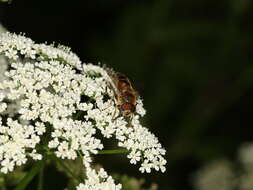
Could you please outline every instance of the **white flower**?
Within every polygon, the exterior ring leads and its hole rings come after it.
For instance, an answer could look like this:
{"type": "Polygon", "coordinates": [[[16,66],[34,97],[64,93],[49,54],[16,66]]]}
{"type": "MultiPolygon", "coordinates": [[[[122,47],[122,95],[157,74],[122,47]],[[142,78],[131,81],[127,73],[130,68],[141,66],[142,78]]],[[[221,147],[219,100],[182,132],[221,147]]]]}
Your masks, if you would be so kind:
{"type": "Polygon", "coordinates": [[[35,160],[41,160],[42,159],[42,155],[37,153],[36,150],[34,150],[28,155],[31,157],[35,160]]]}
{"type": "Polygon", "coordinates": [[[148,162],[146,159],[143,164],[142,162],[140,169],[139,169],[143,174],[145,172],[150,173],[151,172],[152,164],[148,163],[148,162]]]}
{"type": "Polygon", "coordinates": [[[40,143],[42,135],[46,135],[48,141],[47,147],[58,157],[64,159],[75,159],[78,155],[82,156],[84,165],[87,169],[87,174],[88,178],[85,183],[78,186],[78,189],[121,189],[121,185],[115,185],[113,180],[105,171],[101,170],[97,173],[90,168],[92,161],[92,156],[96,154],[104,147],[99,138],[94,136],[99,133],[106,138],[117,138],[119,146],[129,150],[128,158],[131,164],[140,164],[140,171],[149,173],[153,170],[164,172],[166,161],[164,158],[165,152],[158,140],[149,130],[141,125],[140,119],[146,112],[143,106],[142,100],[138,97],[136,108],[136,112],[129,118],[120,117],[120,111],[116,105],[116,100],[114,92],[110,85],[111,80],[106,71],[102,67],[89,64],[81,64],[79,58],[66,47],[62,46],[56,47],[44,44],[37,44],[30,39],[20,35],[12,34],[7,32],[0,35],[0,54],[3,55],[3,65],[0,58],[0,68],[3,68],[4,72],[0,71],[0,159],[1,167],[0,171],[5,173],[13,170],[16,165],[26,164],[28,157],[37,160],[43,159],[36,146],[40,143]],[[1,115],[8,119],[1,120],[1,115]]]}
{"type": "Polygon", "coordinates": [[[7,172],[8,171],[12,171],[14,165],[20,165],[26,163],[29,152],[32,149],[38,144],[40,140],[39,138],[35,133],[34,127],[30,125],[22,125],[17,121],[13,120],[9,117],[6,124],[6,126],[1,122],[0,130],[0,134],[1,156],[0,155],[1,160],[1,164],[3,167],[1,171],[7,172]]]}
{"type": "Polygon", "coordinates": [[[136,161],[140,161],[141,157],[141,155],[140,151],[134,152],[136,151],[133,151],[127,156],[130,160],[131,158],[130,162],[131,164],[135,164],[138,162],[136,161]]]}
{"type": "Polygon", "coordinates": [[[46,132],[46,129],[44,123],[40,122],[36,122],[35,124],[36,128],[35,129],[38,135],[41,135],[46,132]]]}
{"type": "Polygon", "coordinates": [[[5,103],[0,103],[0,113],[6,110],[7,106],[7,104],[5,103]]]}
{"type": "Polygon", "coordinates": [[[137,102],[136,108],[136,112],[142,116],[144,116],[146,113],[146,111],[143,107],[143,103],[141,99],[138,99],[137,102]]]}
{"type": "Polygon", "coordinates": [[[55,138],[49,142],[48,145],[49,148],[56,148],[59,144],[59,139],[57,138],[55,138]]]}
{"type": "Polygon", "coordinates": [[[116,185],[114,182],[114,181],[110,175],[109,177],[107,173],[102,167],[99,172],[97,172],[93,169],[89,168],[87,168],[86,172],[87,178],[84,184],[82,183],[77,186],[77,190],[118,190],[122,189],[122,188],[121,184],[116,185]]]}
{"type": "Polygon", "coordinates": [[[9,160],[10,159],[6,159],[1,162],[2,169],[1,167],[1,172],[6,174],[7,173],[9,172],[7,171],[13,171],[14,167],[14,162],[9,160]]]}

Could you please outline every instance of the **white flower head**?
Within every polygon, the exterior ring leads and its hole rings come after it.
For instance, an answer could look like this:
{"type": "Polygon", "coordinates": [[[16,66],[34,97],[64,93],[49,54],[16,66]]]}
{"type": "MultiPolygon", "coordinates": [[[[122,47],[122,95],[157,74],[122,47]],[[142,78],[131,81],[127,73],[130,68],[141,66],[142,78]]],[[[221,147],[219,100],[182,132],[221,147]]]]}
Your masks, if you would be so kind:
{"type": "MultiPolygon", "coordinates": [[[[79,59],[69,48],[62,46],[55,47],[51,45],[41,44],[37,44],[27,37],[6,32],[0,35],[0,53],[8,63],[0,81],[0,117],[4,116],[0,123],[0,162],[2,167],[0,170],[4,173],[13,170],[16,165],[26,164],[28,157],[37,160],[41,160],[43,155],[36,151],[36,147],[40,144],[42,136],[47,135],[49,140],[47,146],[58,157],[64,159],[74,159],[81,155],[83,159],[83,163],[86,168],[90,168],[92,161],[92,155],[98,154],[99,150],[104,148],[101,140],[94,136],[99,132],[106,138],[117,138],[119,146],[129,150],[128,158],[131,164],[140,164],[140,171],[149,173],[153,170],[164,172],[166,161],[164,158],[165,152],[158,140],[148,129],[142,126],[139,120],[146,112],[143,106],[142,100],[138,98],[135,112],[130,119],[120,115],[120,111],[116,105],[115,95],[109,84],[111,79],[108,75],[106,70],[101,67],[90,64],[81,64],[79,59]]],[[[80,184],[78,188],[81,190],[93,184],[103,184],[109,190],[112,186],[116,189],[120,189],[120,185],[115,185],[112,179],[104,171],[97,174],[94,170],[88,169],[88,181],[84,184],[80,184]]]]}
{"type": "Polygon", "coordinates": [[[86,179],[84,184],[82,183],[77,186],[77,190],[103,190],[118,190],[122,189],[122,188],[121,184],[116,185],[114,181],[110,175],[109,177],[107,173],[102,167],[97,173],[94,169],[88,168],[86,170],[87,179],[86,179]]]}

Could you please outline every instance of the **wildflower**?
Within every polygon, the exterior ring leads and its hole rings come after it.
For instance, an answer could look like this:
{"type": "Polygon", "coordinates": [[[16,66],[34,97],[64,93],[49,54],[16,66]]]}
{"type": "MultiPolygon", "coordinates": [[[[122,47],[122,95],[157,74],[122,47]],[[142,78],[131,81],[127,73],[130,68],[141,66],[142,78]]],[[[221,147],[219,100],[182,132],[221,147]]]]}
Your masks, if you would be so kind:
{"type": "Polygon", "coordinates": [[[108,190],[118,190],[122,189],[122,187],[119,183],[117,186],[114,182],[114,181],[111,176],[108,176],[107,171],[106,173],[102,167],[99,172],[97,172],[94,170],[90,168],[87,168],[86,175],[87,175],[87,179],[85,180],[85,184],[82,183],[77,186],[77,190],[101,190],[99,189],[108,190]]]}
{"type": "Polygon", "coordinates": [[[17,166],[27,163],[28,157],[37,160],[41,160],[43,155],[37,152],[37,146],[40,145],[41,137],[47,135],[49,140],[45,146],[59,158],[66,159],[76,159],[78,155],[82,155],[84,167],[86,167],[88,179],[85,184],[80,184],[78,189],[93,188],[99,188],[103,184],[104,189],[121,189],[120,185],[115,185],[112,178],[104,172],[97,173],[91,169],[92,156],[98,153],[104,147],[101,140],[94,136],[99,132],[106,138],[117,138],[119,147],[126,148],[129,152],[128,156],[131,164],[135,164],[140,163],[140,171],[149,173],[153,170],[164,172],[166,161],[164,158],[165,152],[158,140],[149,130],[141,125],[139,119],[146,113],[141,99],[137,99],[136,112],[128,122],[125,117],[119,115],[120,111],[117,107],[115,101],[114,93],[112,89],[108,87],[109,77],[106,71],[102,67],[89,64],[82,64],[78,57],[68,48],[63,46],[55,47],[51,45],[41,44],[37,44],[25,36],[13,34],[7,32],[0,35],[0,53],[9,64],[4,73],[0,81],[0,119],[4,117],[0,124],[0,154],[1,172],[6,173],[13,170],[15,166],[17,166]],[[119,116],[115,118],[115,114],[119,116]]]}

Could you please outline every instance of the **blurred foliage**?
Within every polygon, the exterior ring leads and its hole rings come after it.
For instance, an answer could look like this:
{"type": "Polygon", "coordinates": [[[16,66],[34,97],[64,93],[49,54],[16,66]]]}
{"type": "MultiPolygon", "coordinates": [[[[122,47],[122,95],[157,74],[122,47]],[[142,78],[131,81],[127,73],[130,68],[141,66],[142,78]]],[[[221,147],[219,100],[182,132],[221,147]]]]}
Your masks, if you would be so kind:
{"type": "MultiPolygon", "coordinates": [[[[82,161],[79,157],[78,159],[74,160],[67,160],[67,159],[61,162],[65,165],[64,166],[65,166],[71,170],[72,173],[73,171],[74,176],[78,176],[79,179],[80,177],[80,181],[84,181],[82,180],[85,179],[84,172],[85,174],[85,172],[82,161]]],[[[76,185],[77,185],[75,181],[74,180],[73,176],[66,172],[65,169],[66,168],[63,168],[63,165],[59,164],[59,161],[56,165],[58,171],[67,175],[67,179],[68,179],[67,185],[65,189],[75,189],[76,185]]]]}
{"type": "Polygon", "coordinates": [[[189,176],[204,162],[221,157],[234,159],[237,148],[243,141],[253,141],[253,128],[251,128],[253,84],[253,0],[208,0],[204,1],[172,0],[120,1],[116,0],[98,1],[76,1],[72,3],[68,1],[31,1],[17,0],[9,4],[0,4],[0,22],[11,31],[18,32],[23,32],[36,41],[58,42],[71,47],[85,62],[89,62],[106,64],[116,70],[126,74],[132,80],[135,87],[139,91],[147,109],[147,116],[143,122],[157,135],[167,150],[168,168],[166,174],[157,174],[143,175],[139,173],[137,167],[130,167],[125,156],[119,156],[113,157],[105,155],[97,157],[98,163],[102,163],[108,171],[123,173],[157,183],[160,189],[170,189],[175,190],[192,188],[189,181],[189,176]]]}
{"type": "Polygon", "coordinates": [[[151,184],[151,186],[146,188],[143,187],[145,183],[145,180],[143,179],[137,179],[133,177],[131,177],[127,175],[122,175],[116,174],[112,176],[114,177],[113,178],[117,180],[117,181],[121,183],[125,190],[156,190],[158,189],[158,185],[156,184],[151,184]]]}
{"type": "Polygon", "coordinates": [[[24,167],[19,167],[14,171],[16,172],[12,172],[8,175],[0,174],[0,189],[3,190],[8,190],[14,188],[26,174],[25,170],[24,172],[24,167]]]}

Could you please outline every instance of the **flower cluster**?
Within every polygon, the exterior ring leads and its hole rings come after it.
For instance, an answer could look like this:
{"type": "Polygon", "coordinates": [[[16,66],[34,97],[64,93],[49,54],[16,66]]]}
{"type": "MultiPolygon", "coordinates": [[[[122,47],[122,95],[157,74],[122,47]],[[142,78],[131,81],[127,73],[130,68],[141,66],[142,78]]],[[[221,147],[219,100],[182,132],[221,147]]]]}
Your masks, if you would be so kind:
{"type": "Polygon", "coordinates": [[[198,171],[194,179],[195,185],[196,190],[210,190],[214,189],[219,190],[252,190],[253,184],[253,143],[248,143],[241,146],[239,150],[238,157],[238,162],[231,162],[227,160],[217,160],[213,162],[208,164],[198,171]]]}
{"type": "MultiPolygon", "coordinates": [[[[0,61],[0,68],[3,68],[4,73],[0,73],[0,104],[0,157],[1,171],[5,173],[13,170],[15,165],[20,165],[26,163],[28,156],[34,159],[41,159],[43,155],[37,153],[35,148],[42,146],[41,141],[41,137],[46,136],[48,140],[45,145],[58,157],[64,159],[75,159],[78,155],[82,155],[84,165],[89,173],[87,183],[78,187],[80,189],[84,189],[93,185],[97,188],[96,184],[103,184],[109,188],[113,186],[113,180],[101,171],[97,174],[94,170],[90,169],[92,160],[91,155],[97,154],[99,150],[103,149],[103,145],[100,140],[93,136],[99,131],[106,138],[117,138],[119,147],[126,148],[129,152],[128,156],[131,164],[136,164],[140,161],[140,171],[149,173],[153,169],[164,172],[166,161],[164,158],[165,152],[158,140],[149,130],[141,125],[139,119],[146,113],[141,99],[137,99],[136,112],[130,119],[121,116],[120,111],[117,107],[114,91],[110,87],[111,78],[102,67],[89,64],[82,64],[78,57],[66,47],[62,46],[55,47],[51,45],[41,44],[37,44],[27,37],[6,32],[0,36],[0,53],[4,61],[0,61]],[[9,62],[8,66],[4,63],[9,62]]],[[[114,189],[121,189],[116,184],[114,189]]]]}
{"type": "Polygon", "coordinates": [[[41,159],[41,155],[36,153],[36,151],[35,147],[40,141],[40,140],[39,136],[43,134],[44,131],[45,133],[44,126],[39,127],[30,125],[22,125],[15,121],[10,118],[7,119],[7,126],[2,126],[2,122],[0,117],[0,133],[5,135],[0,135],[0,144],[3,146],[0,146],[0,150],[1,156],[0,154],[1,166],[2,166],[1,171],[3,173],[7,173],[8,171],[12,171],[15,165],[19,166],[23,164],[27,161],[26,155],[30,156],[31,157],[35,160],[39,160],[41,159]],[[25,151],[27,152],[25,156],[25,151]]]}
{"type": "Polygon", "coordinates": [[[97,172],[94,170],[90,168],[87,168],[86,172],[87,178],[85,181],[85,184],[81,183],[77,188],[77,190],[101,190],[99,189],[108,190],[119,190],[122,188],[120,184],[116,185],[115,184],[113,178],[110,176],[108,176],[107,172],[102,168],[97,172]]]}

